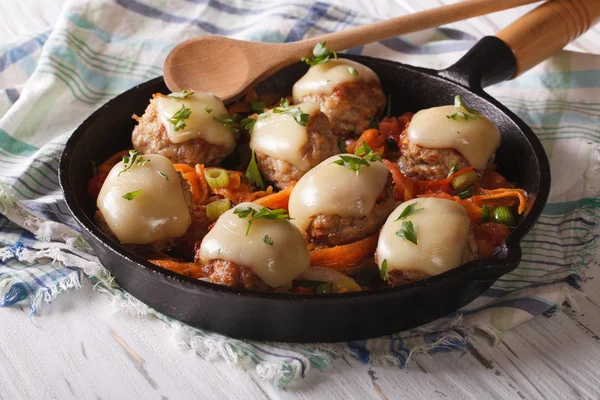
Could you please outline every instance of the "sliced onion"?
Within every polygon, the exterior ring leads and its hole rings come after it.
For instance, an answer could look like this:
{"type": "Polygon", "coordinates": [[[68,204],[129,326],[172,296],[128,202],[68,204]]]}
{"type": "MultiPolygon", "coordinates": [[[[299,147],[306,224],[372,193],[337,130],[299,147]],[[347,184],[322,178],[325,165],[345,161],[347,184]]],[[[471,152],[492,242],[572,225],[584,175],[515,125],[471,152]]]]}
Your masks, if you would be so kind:
{"type": "Polygon", "coordinates": [[[223,169],[219,168],[209,168],[211,169],[206,169],[205,174],[206,179],[209,186],[214,189],[227,186],[229,182],[229,177],[227,171],[223,169]]]}
{"type": "Polygon", "coordinates": [[[332,269],[318,266],[313,266],[302,273],[297,279],[332,283],[332,289],[334,293],[347,292],[361,291],[360,286],[351,278],[339,272],[332,269]]]}
{"type": "Polygon", "coordinates": [[[226,199],[221,199],[214,201],[210,203],[206,206],[206,213],[207,217],[212,219],[216,219],[225,212],[231,208],[231,203],[229,199],[225,198],[226,199]]]}

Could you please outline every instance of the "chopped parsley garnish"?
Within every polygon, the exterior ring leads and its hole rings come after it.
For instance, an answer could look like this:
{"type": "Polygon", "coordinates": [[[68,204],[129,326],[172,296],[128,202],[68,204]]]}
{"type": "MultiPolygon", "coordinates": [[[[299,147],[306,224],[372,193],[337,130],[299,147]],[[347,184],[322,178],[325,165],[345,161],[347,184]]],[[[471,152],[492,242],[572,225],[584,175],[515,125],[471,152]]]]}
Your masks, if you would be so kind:
{"type": "Polygon", "coordinates": [[[255,151],[253,149],[251,159],[246,171],[245,175],[251,183],[253,185],[258,188],[263,189],[264,187],[264,182],[257,164],[256,159],[255,151]]]}
{"type": "Polygon", "coordinates": [[[354,67],[348,66],[347,68],[349,73],[353,75],[357,75],[358,77],[359,73],[358,72],[354,67]]]}
{"type": "Polygon", "coordinates": [[[210,107],[206,107],[205,110],[206,113],[211,113],[213,109],[210,107]]]}
{"type": "Polygon", "coordinates": [[[186,107],[182,103],[181,109],[178,110],[172,117],[167,120],[172,123],[176,132],[186,127],[186,123],[184,121],[188,119],[191,114],[191,109],[186,107]]]}
{"type": "Polygon", "coordinates": [[[169,180],[168,176],[160,171],[157,171],[157,172],[164,180],[169,181],[169,180]]]}
{"type": "Polygon", "coordinates": [[[122,197],[122,198],[127,200],[130,201],[134,199],[138,196],[143,192],[143,189],[142,189],[131,192],[125,193],[122,197]]]}
{"type": "Polygon", "coordinates": [[[381,156],[379,152],[373,152],[372,148],[365,142],[363,141],[360,146],[355,151],[356,156],[346,155],[339,155],[340,159],[332,162],[334,164],[340,165],[355,171],[357,176],[360,175],[360,170],[361,166],[369,167],[371,162],[381,162],[381,156]]]}
{"type": "Polygon", "coordinates": [[[259,114],[263,113],[265,108],[267,107],[265,103],[262,101],[250,101],[249,104],[250,108],[253,113],[259,114]]]}
{"type": "Polygon", "coordinates": [[[384,259],[382,263],[380,271],[381,279],[385,281],[387,281],[387,269],[388,271],[387,259],[384,259]]]}
{"type": "Polygon", "coordinates": [[[454,173],[458,172],[458,164],[453,164],[447,176],[447,178],[450,178],[454,173]]]}
{"type": "Polygon", "coordinates": [[[401,213],[399,216],[394,222],[401,220],[403,220],[410,216],[415,214],[425,209],[423,208],[415,209],[415,205],[416,206],[418,202],[414,202],[406,207],[401,213]]]}
{"type": "Polygon", "coordinates": [[[191,90],[184,90],[180,92],[174,92],[169,94],[168,97],[176,98],[177,100],[178,101],[179,101],[188,97],[189,96],[194,94],[195,93],[191,90]]]}
{"type": "Polygon", "coordinates": [[[237,113],[230,117],[226,114],[223,114],[219,117],[213,117],[213,120],[222,124],[226,128],[232,132],[234,132],[234,133],[239,131],[239,125],[237,122],[237,113]]]}
{"type": "Polygon", "coordinates": [[[263,242],[269,245],[273,246],[274,243],[269,235],[265,235],[263,239],[263,242]]]}
{"type": "Polygon", "coordinates": [[[335,51],[331,51],[326,48],[326,41],[316,44],[313,49],[313,53],[314,57],[310,58],[304,57],[301,58],[301,61],[305,62],[309,65],[314,66],[314,65],[323,64],[329,61],[330,57],[331,58],[337,59],[337,54],[335,51]]]}
{"type": "Polygon", "coordinates": [[[400,228],[396,233],[396,235],[406,240],[418,245],[417,234],[417,225],[410,221],[403,221],[400,228]]]}
{"type": "Polygon", "coordinates": [[[309,123],[309,114],[303,113],[300,108],[289,108],[289,101],[285,98],[281,98],[280,105],[281,108],[274,108],[272,113],[279,114],[288,114],[292,116],[299,125],[305,126],[309,123]]]}
{"type": "Polygon", "coordinates": [[[127,171],[135,165],[138,166],[143,166],[151,160],[139,156],[139,151],[135,150],[129,150],[129,155],[123,157],[124,169],[119,172],[118,176],[127,171]]]}
{"type": "Polygon", "coordinates": [[[252,131],[257,120],[258,119],[248,117],[246,118],[245,118],[240,121],[240,125],[242,128],[250,133],[252,133],[252,131]]]}
{"type": "Polygon", "coordinates": [[[266,207],[263,207],[259,210],[249,207],[238,207],[234,209],[234,214],[238,215],[239,218],[248,220],[248,226],[246,232],[246,237],[248,234],[250,229],[253,222],[260,219],[279,220],[286,220],[290,218],[285,209],[278,209],[272,210],[266,207]]]}
{"type": "Polygon", "coordinates": [[[474,120],[479,118],[482,115],[478,111],[466,105],[466,104],[462,99],[460,95],[456,95],[455,98],[455,102],[454,104],[455,108],[463,108],[467,112],[458,111],[453,114],[447,116],[448,119],[455,120],[464,120],[466,121],[472,119],[474,120]]]}

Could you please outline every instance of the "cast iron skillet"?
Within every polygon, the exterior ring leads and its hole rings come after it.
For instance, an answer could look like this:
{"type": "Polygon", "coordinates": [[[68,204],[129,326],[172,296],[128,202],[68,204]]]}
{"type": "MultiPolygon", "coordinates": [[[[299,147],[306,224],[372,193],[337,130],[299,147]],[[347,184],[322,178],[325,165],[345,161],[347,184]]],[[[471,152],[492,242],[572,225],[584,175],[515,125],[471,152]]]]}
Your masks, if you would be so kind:
{"type": "MultiPolygon", "coordinates": [[[[121,247],[101,232],[92,220],[96,205],[86,193],[87,181],[93,176],[92,160],[99,164],[118,151],[131,148],[132,114],[142,115],[153,92],[169,93],[161,76],[117,96],[94,113],[74,132],[61,156],[59,176],[67,204],[101,261],[114,275],[118,283],[131,294],[158,311],[193,326],[207,329],[238,338],[291,342],[324,342],[357,340],[398,332],[432,321],[464,306],[491,286],[497,278],[516,268],[521,258],[520,241],[538,218],[547,199],[550,186],[550,171],[548,161],[541,144],[529,127],[510,111],[484,92],[481,88],[514,76],[516,62],[511,49],[496,37],[485,37],[454,65],[443,71],[430,70],[365,56],[343,55],[370,67],[379,75],[383,90],[392,96],[392,115],[453,103],[454,96],[458,94],[470,105],[479,110],[497,125],[502,134],[502,143],[496,155],[500,173],[530,194],[527,210],[494,259],[473,261],[441,275],[402,286],[356,293],[321,295],[293,295],[253,292],[215,285],[178,275],[151,264],[121,247]]],[[[290,92],[294,82],[306,72],[307,65],[298,63],[280,71],[259,85],[258,92],[290,92]]]]}

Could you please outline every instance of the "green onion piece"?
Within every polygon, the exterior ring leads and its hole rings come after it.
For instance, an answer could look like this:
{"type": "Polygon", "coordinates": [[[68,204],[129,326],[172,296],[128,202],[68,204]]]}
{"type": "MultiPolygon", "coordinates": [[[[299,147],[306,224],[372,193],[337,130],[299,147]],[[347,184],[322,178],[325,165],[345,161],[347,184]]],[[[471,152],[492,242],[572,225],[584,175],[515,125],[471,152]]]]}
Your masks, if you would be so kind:
{"type": "Polygon", "coordinates": [[[458,191],[462,190],[476,182],[479,178],[477,174],[472,170],[467,172],[466,172],[457,176],[452,179],[451,184],[454,189],[458,191]]]}
{"type": "Polygon", "coordinates": [[[489,221],[490,219],[490,209],[489,207],[484,205],[481,211],[482,213],[480,222],[483,223],[485,223],[489,221]]]}
{"type": "Polygon", "coordinates": [[[231,203],[229,199],[225,198],[226,199],[221,199],[214,201],[210,203],[206,206],[206,213],[207,217],[212,219],[216,219],[225,212],[231,208],[231,203]]]}
{"type": "Polygon", "coordinates": [[[331,293],[332,291],[332,284],[330,283],[323,283],[317,286],[316,285],[315,292],[316,294],[320,294],[331,293]]]}
{"type": "Polygon", "coordinates": [[[468,188],[456,194],[460,199],[465,199],[470,197],[473,196],[474,193],[472,189],[470,188],[468,188]]]}
{"type": "Polygon", "coordinates": [[[258,188],[263,189],[265,185],[256,161],[256,157],[254,149],[252,150],[251,160],[249,164],[245,174],[248,179],[254,186],[258,188]]]}
{"type": "Polygon", "coordinates": [[[492,216],[494,221],[505,225],[511,226],[515,226],[515,220],[513,215],[509,207],[505,206],[500,207],[496,208],[492,211],[492,216]]]}
{"type": "Polygon", "coordinates": [[[213,189],[224,187],[228,185],[229,179],[227,171],[223,169],[219,168],[210,168],[205,171],[205,175],[208,185],[213,189]]]}

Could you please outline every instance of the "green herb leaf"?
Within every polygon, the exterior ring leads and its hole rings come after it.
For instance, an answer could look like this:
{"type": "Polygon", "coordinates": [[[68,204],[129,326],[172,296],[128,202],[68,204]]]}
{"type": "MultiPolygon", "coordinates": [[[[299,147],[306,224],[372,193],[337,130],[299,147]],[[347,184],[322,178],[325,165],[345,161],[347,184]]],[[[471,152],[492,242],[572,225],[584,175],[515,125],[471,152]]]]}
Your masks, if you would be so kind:
{"type": "Polygon", "coordinates": [[[245,130],[250,133],[252,133],[252,131],[257,120],[258,119],[248,117],[243,119],[240,122],[240,126],[245,130]]]}
{"type": "Polygon", "coordinates": [[[124,169],[119,172],[118,176],[127,171],[135,165],[138,166],[143,166],[151,160],[139,156],[139,151],[135,150],[129,150],[129,155],[123,157],[124,169]]]}
{"type": "Polygon", "coordinates": [[[418,245],[417,234],[417,225],[410,221],[403,221],[401,227],[396,233],[396,235],[406,240],[418,245]]]}
{"type": "Polygon", "coordinates": [[[370,166],[369,162],[362,158],[348,155],[339,155],[340,159],[332,162],[334,164],[340,165],[355,171],[357,176],[360,175],[360,166],[370,166]]]}
{"type": "Polygon", "coordinates": [[[180,130],[185,128],[186,126],[185,120],[188,119],[191,114],[191,109],[186,107],[182,103],[181,109],[178,110],[172,117],[168,119],[169,122],[174,125],[174,128],[176,132],[180,130]]]}
{"type": "Polygon", "coordinates": [[[248,226],[246,232],[246,237],[248,234],[251,226],[254,221],[261,219],[277,220],[290,218],[285,209],[277,209],[273,210],[263,207],[258,211],[250,207],[238,207],[234,209],[234,214],[238,215],[239,218],[244,219],[248,219],[248,226]]]}
{"type": "Polygon", "coordinates": [[[168,176],[160,171],[157,171],[157,172],[164,180],[169,181],[169,180],[168,176]]]}
{"type": "Polygon", "coordinates": [[[256,159],[255,151],[253,149],[250,162],[247,168],[245,175],[251,183],[256,187],[262,189],[264,188],[264,182],[257,164],[256,159]]]}
{"type": "Polygon", "coordinates": [[[488,206],[484,205],[481,210],[482,214],[481,217],[480,222],[483,223],[489,222],[490,218],[490,209],[488,206]]]}
{"type": "Polygon", "coordinates": [[[125,193],[122,197],[122,198],[127,200],[130,201],[134,199],[142,193],[144,191],[141,189],[136,191],[125,193]]]}
{"type": "Polygon", "coordinates": [[[191,95],[192,95],[195,93],[191,90],[184,90],[180,92],[174,92],[169,94],[168,97],[176,98],[178,100],[176,101],[180,101],[182,99],[184,99],[191,95]]]}
{"type": "Polygon", "coordinates": [[[377,161],[381,162],[381,154],[378,152],[373,152],[373,150],[365,141],[361,142],[361,146],[356,149],[354,154],[361,157],[365,160],[369,162],[377,162],[377,161]]]}
{"type": "Polygon", "coordinates": [[[472,189],[470,188],[468,188],[456,194],[460,199],[465,199],[469,197],[473,196],[474,193],[472,189]]]}
{"type": "Polygon", "coordinates": [[[234,133],[239,131],[239,125],[237,122],[237,113],[230,117],[228,114],[222,114],[221,116],[217,117],[213,117],[213,120],[222,124],[226,128],[232,132],[234,132],[234,133]]]}
{"type": "Polygon", "coordinates": [[[404,209],[399,216],[394,222],[401,220],[403,220],[410,216],[415,214],[425,209],[423,208],[415,209],[415,205],[416,206],[418,202],[413,202],[415,203],[412,203],[406,207],[404,209]]]}
{"type": "Polygon", "coordinates": [[[469,107],[462,99],[460,95],[457,95],[454,102],[455,108],[462,108],[468,112],[457,111],[453,114],[447,116],[448,119],[455,120],[473,120],[477,119],[482,115],[478,111],[474,109],[469,107]]]}
{"type": "Polygon", "coordinates": [[[206,113],[211,113],[213,109],[209,107],[206,107],[205,110],[206,113]]]}
{"type": "Polygon", "coordinates": [[[447,178],[448,178],[458,171],[458,164],[453,164],[447,176],[447,178]]]}
{"type": "Polygon", "coordinates": [[[264,243],[268,244],[269,245],[273,246],[274,243],[269,235],[265,235],[263,239],[264,243]]]}
{"type": "Polygon", "coordinates": [[[300,60],[312,66],[325,63],[332,57],[337,59],[337,53],[334,51],[329,51],[326,47],[326,41],[316,44],[313,49],[313,53],[314,57],[311,58],[303,57],[300,60]]]}
{"type": "Polygon", "coordinates": [[[344,140],[340,138],[338,138],[337,141],[337,146],[341,153],[346,153],[347,151],[347,149],[344,140]]]}
{"type": "Polygon", "coordinates": [[[354,68],[350,66],[348,66],[348,69],[347,67],[349,73],[353,75],[357,75],[357,76],[359,75],[358,71],[354,68]]]}
{"type": "Polygon", "coordinates": [[[265,108],[267,107],[265,103],[261,101],[252,101],[248,103],[253,113],[259,114],[263,113],[265,108]]]}
{"type": "Polygon", "coordinates": [[[299,125],[306,126],[308,123],[310,118],[309,114],[303,113],[299,107],[293,108],[289,108],[289,101],[285,98],[281,98],[280,104],[281,108],[274,108],[272,113],[279,114],[288,114],[292,116],[299,125]]]}
{"type": "Polygon", "coordinates": [[[380,271],[381,279],[385,281],[387,281],[387,269],[388,271],[387,259],[384,259],[382,263],[380,271]]]}

